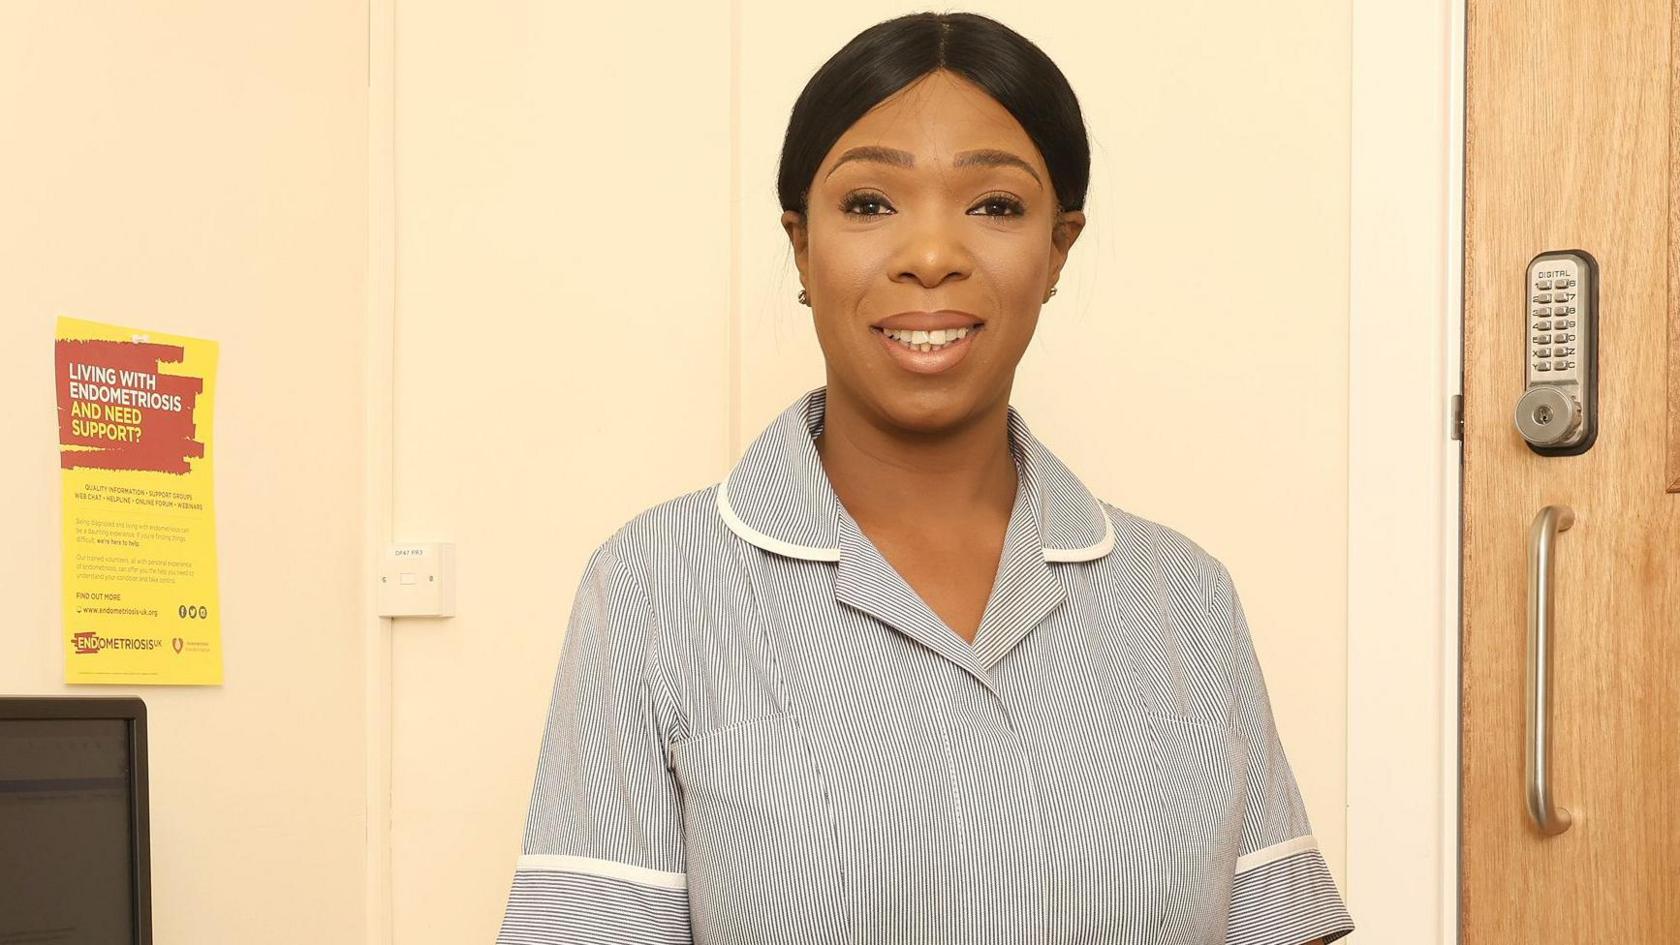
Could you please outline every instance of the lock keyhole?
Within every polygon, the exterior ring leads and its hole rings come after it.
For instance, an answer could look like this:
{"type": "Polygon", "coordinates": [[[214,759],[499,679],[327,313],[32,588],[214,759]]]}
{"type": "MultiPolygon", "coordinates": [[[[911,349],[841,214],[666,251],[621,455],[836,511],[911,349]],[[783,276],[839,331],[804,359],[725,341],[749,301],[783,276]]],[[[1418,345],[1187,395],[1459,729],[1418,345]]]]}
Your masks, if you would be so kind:
{"type": "Polygon", "coordinates": [[[1542,404],[1537,406],[1533,413],[1533,417],[1536,423],[1544,425],[1550,423],[1553,418],[1553,412],[1550,406],[1546,404],[1542,404]]]}

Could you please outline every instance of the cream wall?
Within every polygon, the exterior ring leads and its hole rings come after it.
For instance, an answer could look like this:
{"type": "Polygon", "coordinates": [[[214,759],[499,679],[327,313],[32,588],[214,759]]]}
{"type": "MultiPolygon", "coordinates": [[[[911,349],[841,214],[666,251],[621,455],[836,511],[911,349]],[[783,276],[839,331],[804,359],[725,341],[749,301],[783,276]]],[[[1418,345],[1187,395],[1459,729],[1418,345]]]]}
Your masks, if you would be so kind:
{"type": "MultiPolygon", "coordinates": [[[[392,885],[395,940],[403,945],[489,940],[506,897],[567,610],[587,551],[639,509],[719,479],[742,447],[793,397],[824,377],[774,197],[775,166],[789,108],[812,70],[857,30],[912,8],[902,4],[792,5],[756,0],[661,6],[657,13],[507,0],[471,6],[404,0],[395,9],[395,315],[394,518],[398,540],[455,539],[460,561],[458,617],[396,623],[393,636],[392,885]]],[[[1148,15],[1084,2],[995,3],[974,7],[1022,30],[1060,63],[1082,100],[1095,149],[1087,226],[1017,378],[1014,399],[1037,431],[1105,499],[1183,530],[1231,566],[1257,641],[1282,735],[1332,871],[1347,893],[1345,836],[1350,3],[1152,5],[1148,15]]]]}
{"type": "Polygon", "coordinates": [[[0,535],[0,582],[7,608],[0,639],[0,694],[139,694],[148,705],[155,941],[191,945],[361,941],[364,933],[363,660],[360,646],[363,344],[367,204],[365,10],[340,1],[140,4],[9,0],[0,5],[0,397],[0,535]],[[57,315],[69,315],[215,339],[221,344],[215,451],[226,684],[209,688],[65,686],[60,638],[60,520],[52,346],[57,315]]]}
{"type": "Polygon", "coordinates": [[[587,552],[653,498],[699,487],[728,457],[730,307],[734,263],[729,196],[732,147],[729,20],[719,5],[669,4],[654,18],[602,4],[404,2],[395,4],[395,382],[393,512],[397,540],[443,539],[457,542],[457,617],[395,620],[392,647],[392,931],[399,945],[492,941],[511,882],[562,632],[587,552]]]}

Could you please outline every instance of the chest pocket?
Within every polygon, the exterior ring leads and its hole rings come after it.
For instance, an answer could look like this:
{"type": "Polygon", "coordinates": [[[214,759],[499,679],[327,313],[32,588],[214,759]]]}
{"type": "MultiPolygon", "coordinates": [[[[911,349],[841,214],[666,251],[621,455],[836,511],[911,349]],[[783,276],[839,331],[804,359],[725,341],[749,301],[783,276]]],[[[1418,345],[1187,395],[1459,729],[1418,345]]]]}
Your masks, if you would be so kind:
{"type": "Polygon", "coordinates": [[[691,918],[695,945],[751,942],[772,945],[840,945],[848,939],[846,900],[825,782],[813,762],[799,719],[785,714],[741,722],[671,745],[670,762],[682,790],[691,918]]]}
{"type": "Polygon", "coordinates": [[[1223,945],[1240,830],[1246,756],[1238,731],[1222,722],[1149,714],[1150,722],[1159,738],[1161,756],[1158,768],[1162,818],[1168,832],[1162,847],[1163,871],[1167,883],[1157,940],[1162,945],[1223,945]]]}

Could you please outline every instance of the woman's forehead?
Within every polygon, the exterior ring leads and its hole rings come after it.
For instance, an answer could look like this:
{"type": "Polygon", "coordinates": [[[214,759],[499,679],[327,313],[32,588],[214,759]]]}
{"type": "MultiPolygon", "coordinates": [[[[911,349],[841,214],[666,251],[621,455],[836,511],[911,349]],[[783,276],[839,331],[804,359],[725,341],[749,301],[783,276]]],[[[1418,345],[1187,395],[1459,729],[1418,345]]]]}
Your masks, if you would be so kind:
{"type": "Polygon", "coordinates": [[[923,162],[962,150],[985,148],[1008,148],[1014,150],[1032,147],[1030,138],[1012,114],[980,87],[961,77],[937,70],[896,92],[866,112],[841,135],[828,158],[859,144],[874,144],[912,152],[923,162]]]}
{"type": "Polygon", "coordinates": [[[988,117],[976,121],[966,109],[924,113],[923,118],[877,121],[879,113],[868,114],[839,137],[824,158],[817,177],[819,182],[847,164],[884,166],[905,171],[1014,167],[1042,181],[1046,169],[1041,154],[1019,124],[1004,111],[1002,120],[988,117]]]}

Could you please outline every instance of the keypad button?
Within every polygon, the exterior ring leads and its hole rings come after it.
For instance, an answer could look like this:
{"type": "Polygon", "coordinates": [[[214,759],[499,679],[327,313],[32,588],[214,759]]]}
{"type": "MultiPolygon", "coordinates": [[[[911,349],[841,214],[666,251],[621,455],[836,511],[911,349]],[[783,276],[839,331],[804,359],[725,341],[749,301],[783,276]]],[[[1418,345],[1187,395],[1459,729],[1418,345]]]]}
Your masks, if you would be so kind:
{"type": "Polygon", "coordinates": [[[1548,319],[1539,320],[1535,325],[1535,327],[1540,330],[1550,330],[1552,327],[1552,322],[1548,319]]]}
{"type": "Polygon", "coordinates": [[[1534,336],[1534,342],[1543,345],[1552,343],[1552,335],[1543,333],[1534,336]]]}
{"type": "Polygon", "coordinates": [[[1560,358],[1553,361],[1553,368],[1560,371],[1572,366],[1572,362],[1560,358]]]}
{"type": "Polygon", "coordinates": [[[1552,356],[1552,349],[1548,347],[1541,347],[1536,350],[1536,357],[1547,358],[1552,356]]]}
{"type": "Polygon", "coordinates": [[[1534,297],[1534,302],[1542,304],[1549,304],[1552,300],[1551,294],[1546,292],[1541,292],[1534,297]]]}
{"type": "Polygon", "coordinates": [[[1551,363],[1546,361],[1542,361],[1534,364],[1537,371],[1548,372],[1551,370],[1551,363]]]}

